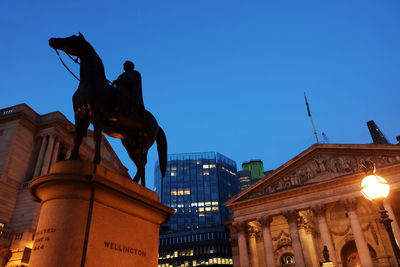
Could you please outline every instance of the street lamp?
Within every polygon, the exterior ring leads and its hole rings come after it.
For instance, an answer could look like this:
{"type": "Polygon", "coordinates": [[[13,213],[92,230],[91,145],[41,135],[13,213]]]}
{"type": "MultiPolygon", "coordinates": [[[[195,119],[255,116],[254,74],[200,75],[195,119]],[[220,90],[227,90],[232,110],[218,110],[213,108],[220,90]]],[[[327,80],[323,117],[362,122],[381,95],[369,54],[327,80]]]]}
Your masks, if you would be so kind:
{"type": "Polygon", "coordinates": [[[389,217],[384,207],[383,200],[388,196],[389,192],[389,185],[385,179],[375,174],[375,167],[373,164],[373,168],[374,169],[370,168],[370,174],[363,179],[361,183],[361,192],[366,199],[377,202],[379,206],[379,211],[381,219],[380,221],[385,227],[389,235],[392,247],[396,257],[397,265],[400,267],[400,250],[395,239],[392,228],[391,224],[392,220],[389,217]]]}

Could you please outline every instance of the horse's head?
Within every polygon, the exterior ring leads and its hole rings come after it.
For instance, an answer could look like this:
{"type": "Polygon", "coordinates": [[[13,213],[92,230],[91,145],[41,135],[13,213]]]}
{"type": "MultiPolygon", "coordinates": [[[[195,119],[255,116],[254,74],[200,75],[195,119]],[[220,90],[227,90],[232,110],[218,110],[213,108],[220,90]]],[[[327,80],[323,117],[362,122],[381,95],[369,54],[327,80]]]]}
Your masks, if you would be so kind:
{"type": "Polygon", "coordinates": [[[82,52],[85,48],[87,43],[84,37],[80,32],[78,36],[74,35],[64,38],[51,38],[49,41],[49,46],[55,49],[63,50],[65,52],[71,55],[79,57],[82,52]]]}

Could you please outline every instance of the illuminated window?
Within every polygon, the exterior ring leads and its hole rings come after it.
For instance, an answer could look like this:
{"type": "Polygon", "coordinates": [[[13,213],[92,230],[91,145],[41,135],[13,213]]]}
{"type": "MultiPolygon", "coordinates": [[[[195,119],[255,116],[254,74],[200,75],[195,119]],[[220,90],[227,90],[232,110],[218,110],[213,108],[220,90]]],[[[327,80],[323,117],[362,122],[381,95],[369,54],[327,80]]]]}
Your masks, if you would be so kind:
{"type": "Polygon", "coordinates": [[[289,253],[284,254],[281,258],[281,263],[284,264],[288,264],[295,263],[294,257],[293,254],[289,253]]]}
{"type": "Polygon", "coordinates": [[[203,175],[209,175],[209,171],[205,171],[204,170],[203,175]]]}
{"type": "Polygon", "coordinates": [[[209,168],[209,165],[207,164],[203,164],[203,168],[206,169],[204,168],[209,168]]]}
{"type": "Polygon", "coordinates": [[[219,207],[212,207],[213,212],[214,211],[218,211],[219,209],[219,207]]]}

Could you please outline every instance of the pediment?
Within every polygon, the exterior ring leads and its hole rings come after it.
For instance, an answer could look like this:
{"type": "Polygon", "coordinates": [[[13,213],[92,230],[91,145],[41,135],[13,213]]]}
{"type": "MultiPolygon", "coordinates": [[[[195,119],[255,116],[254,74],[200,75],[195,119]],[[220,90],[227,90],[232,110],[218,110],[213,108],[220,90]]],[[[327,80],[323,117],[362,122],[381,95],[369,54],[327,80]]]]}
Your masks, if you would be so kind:
{"type": "Polygon", "coordinates": [[[247,189],[237,195],[227,202],[228,205],[245,200],[256,198],[263,196],[274,194],[307,185],[320,183],[348,175],[361,172],[360,165],[365,160],[372,160],[375,164],[377,169],[394,164],[400,163],[400,146],[396,145],[387,146],[371,145],[340,145],[314,145],[305,151],[283,165],[247,189]]]}

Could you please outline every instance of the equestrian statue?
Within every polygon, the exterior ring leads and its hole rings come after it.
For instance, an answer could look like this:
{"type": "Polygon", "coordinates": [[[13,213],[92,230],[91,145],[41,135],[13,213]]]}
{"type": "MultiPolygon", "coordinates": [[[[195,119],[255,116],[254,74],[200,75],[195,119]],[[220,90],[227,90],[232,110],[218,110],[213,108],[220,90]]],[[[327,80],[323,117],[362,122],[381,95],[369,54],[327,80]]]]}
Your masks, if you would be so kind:
{"type": "Polygon", "coordinates": [[[125,72],[121,75],[110,85],[106,77],[102,61],[94,49],[80,32],[78,36],[74,35],[64,38],[51,38],[48,45],[56,50],[62,50],[68,55],[77,56],[80,60],[80,73],[79,86],[73,96],[73,106],[75,118],[74,146],[69,159],[79,159],[79,148],[90,124],[93,124],[94,132],[93,136],[95,145],[94,168],[100,163],[100,151],[102,136],[102,132],[112,137],[119,138],[137,168],[133,181],[145,186],[145,166],[147,162],[147,152],[156,140],[161,173],[164,178],[167,162],[167,140],[164,132],[152,114],[144,108],[142,94],[140,74],[134,68],[134,64],[129,61],[125,62],[124,67],[125,72]]]}

